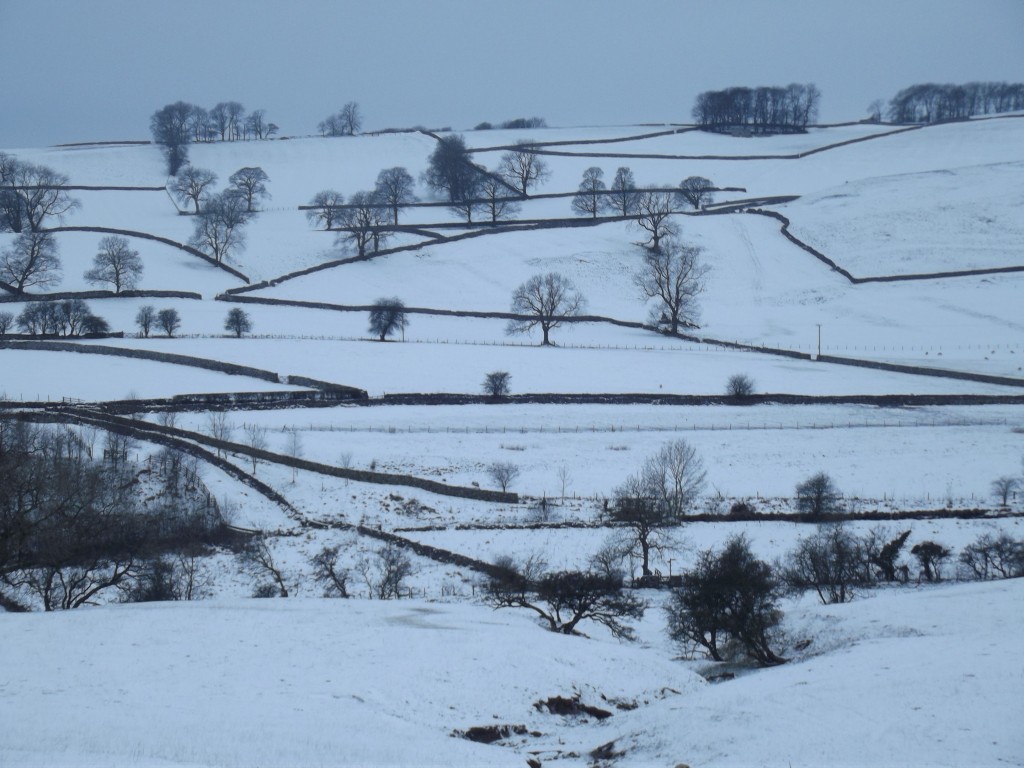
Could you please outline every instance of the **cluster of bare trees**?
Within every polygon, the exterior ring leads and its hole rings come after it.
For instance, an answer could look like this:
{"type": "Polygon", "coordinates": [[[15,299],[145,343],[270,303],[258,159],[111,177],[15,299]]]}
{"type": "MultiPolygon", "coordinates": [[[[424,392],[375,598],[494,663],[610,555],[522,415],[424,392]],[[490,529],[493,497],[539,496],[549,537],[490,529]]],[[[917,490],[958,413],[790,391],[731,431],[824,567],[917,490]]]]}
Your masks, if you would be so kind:
{"type": "Polygon", "coordinates": [[[532,117],[530,118],[515,118],[504,121],[496,125],[486,121],[480,123],[475,126],[473,130],[483,130],[500,129],[507,130],[543,128],[547,127],[546,119],[539,117],[532,117]]]}
{"type": "Polygon", "coordinates": [[[347,102],[338,112],[330,115],[319,123],[317,127],[322,136],[352,136],[359,132],[362,126],[362,117],[359,105],[355,102],[347,102]]]}
{"type": "Polygon", "coordinates": [[[265,110],[257,109],[248,114],[240,102],[232,101],[219,103],[209,110],[183,101],[165,105],[151,116],[150,127],[154,142],[164,148],[168,164],[168,174],[174,176],[187,161],[189,143],[221,141],[262,140],[270,138],[279,131],[278,126],[267,120],[265,110]]]}
{"type": "Polygon", "coordinates": [[[104,319],[93,314],[85,301],[77,298],[55,301],[38,301],[27,304],[17,318],[17,325],[23,333],[35,335],[47,335],[71,337],[93,334],[109,333],[110,327],[104,319]]]}
{"type": "Polygon", "coordinates": [[[219,178],[214,172],[188,164],[183,166],[169,184],[169,189],[185,205],[192,205],[195,214],[194,231],[188,244],[209,254],[218,262],[222,262],[230,255],[243,249],[245,244],[244,226],[257,212],[257,201],[270,197],[267,187],[268,176],[260,166],[243,167],[229,177],[229,186],[219,193],[212,192],[219,178]]]}
{"type": "MultiPolygon", "coordinates": [[[[37,601],[45,610],[68,609],[93,603],[111,589],[121,589],[127,596],[141,579],[154,580],[153,561],[168,552],[195,555],[196,548],[216,540],[224,530],[220,511],[202,486],[194,459],[165,450],[144,468],[131,461],[131,439],[89,428],[77,429],[36,425],[4,419],[0,423],[0,587],[8,602],[37,601]]],[[[195,596],[195,571],[188,579],[183,564],[169,566],[180,571],[179,595],[195,596]]]]}
{"type": "Polygon", "coordinates": [[[136,315],[135,322],[144,338],[148,338],[152,330],[160,329],[171,339],[181,326],[180,316],[176,309],[167,308],[157,311],[151,304],[140,307],[136,315]]]}
{"type": "Polygon", "coordinates": [[[821,95],[819,89],[813,84],[794,84],[785,87],[763,86],[754,88],[734,87],[718,91],[707,91],[698,95],[692,111],[693,118],[701,128],[714,131],[724,131],[740,129],[756,133],[800,132],[816,120],[821,95]]]}
{"type": "Polygon", "coordinates": [[[975,115],[1024,110],[1024,84],[999,82],[973,82],[961,85],[928,83],[912,85],[898,92],[889,102],[888,115],[892,121],[902,123],[932,123],[967,118],[975,115]]]}
{"type": "Polygon", "coordinates": [[[41,231],[45,222],[49,217],[58,219],[80,207],[80,203],[70,196],[66,188],[69,182],[68,177],[45,166],[20,160],[14,156],[0,152],[0,230],[17,233],[41,231]]]}

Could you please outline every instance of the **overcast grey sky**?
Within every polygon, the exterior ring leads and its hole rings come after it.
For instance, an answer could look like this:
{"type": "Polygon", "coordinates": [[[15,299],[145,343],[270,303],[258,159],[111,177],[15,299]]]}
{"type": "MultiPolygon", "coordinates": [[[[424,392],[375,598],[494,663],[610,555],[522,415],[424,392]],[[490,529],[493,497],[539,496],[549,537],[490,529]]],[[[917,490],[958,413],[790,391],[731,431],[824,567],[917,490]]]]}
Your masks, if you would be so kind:
{"type": "Polygon", "coordinates": [[[286,136],[314,133],[318,122],[350,99],[360,102],[367,130],[415,125],[464,129],[483,121],[537,115],[558,126],[687,121],[697,92],[725,87],[815,82],[822,91],[822,121],[860,119],[873,98],[890,98],[899,88],[918,82],[966,82],[972,80],[1024,81],[1024,0],[431,0],[0,0],[0,71],[3,77],[0,147],[12,148],[78,141],[149,138],[148,117],[167,102],[183,100],[209,107],[220,100],[238,100],[248,109],[263,108],[286,136]]]}

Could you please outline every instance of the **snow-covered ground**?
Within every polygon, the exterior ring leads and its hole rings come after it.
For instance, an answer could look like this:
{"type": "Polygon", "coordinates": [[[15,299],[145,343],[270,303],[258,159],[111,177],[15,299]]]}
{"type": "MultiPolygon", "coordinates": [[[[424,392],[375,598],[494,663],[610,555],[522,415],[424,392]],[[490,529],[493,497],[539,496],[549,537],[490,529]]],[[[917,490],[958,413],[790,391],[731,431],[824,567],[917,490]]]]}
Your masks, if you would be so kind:
{"type": "Polygon", "coordinates": [[[1020,730],[1024,669],[1016,646],[1023,583],[1018,581],[878,592],[846,605],[820,607],[807,598],[787,607],[785,653],[802,641],[811,641],[788,665],[708,686],[695,672],[700,663],[673,661],[658,609],[650,610],[639,645],[545,633],[525,615],[467,603],[383,602],[299,599],[120,606],[53,614],[8,615],[0,625],[5,664],[0,669],[0,715],[8,727],[0,751],[3,764],[29,766],[384,765],[523,765],[530,753],[562,765],[588,765],[590,751],[613,740],[623,764],[673,766],[887,764],[941,766],[1017,764],[1024,744],[1020,730]],[[579,694],[583,703],[613,712],[606,720],[548,715],[532,706],[537,700],[579,694]],[[456,729],[521,724],[533,733],[485,747],[451,735],[456,729]]]}
{"type": "MultiPolygon", "coordinates": [[[[795,485],[817,471],[829,472],[853,510],[994,508],[991,480],[1019,474],[1024,453],[1024,411],[1007,405],[884,409],[862,406],[384,406],[230,412],[238,441],[243,423],[266,426],[269,450],[290,453],[294,427],[305,459],[493,489],[486,467],[497,460],[519,465],[518,504],[469,500],[400,485],[370,485],[234,455],[227,459],[284,495],[298,512],[290,513],[221,469],[204,467],[202,479],[234,525],[266,531],[295,600],[248,600],[256,581],[227,550],[203,559],[210,601],[188,605],[107,605],[56,615],[1,614],[0,766],[466,765],[590,764],[589,751],[613,741],[621,765],[1020,765],[1023,673],[1017,649],[1023,586],[1016,582],[906,587],[863,594],[852,604],[822,608],[809,596],[787,599],[779,649],[792,663],[711,686],[702,680],[714,665],[676,658],[656,592],[635,644],[620,644],[589,623],[585,637],[556,637],[516,611],[495,612],[476,601],[480,575],[416,555],[408,586],[418,599],[389,604],[370,601],[358,568],[381,544],[344,526],[363,523],[486,561],[505,554],[542,553],[553,567],[581,567],[616,531],[600,523],[604,499],[666,441],[684,438],[697,448],[709,475],[698,509],[721,513],[740,498],[764,512],[789,511],[795,485]],[[356,600],[320,600],[309,559],[326,545],[339,545],[356,600]],[[576,695],[615,714],[603,722],[553,717],[532,707],[540,698],[576,695]],[[478,725],[524,725],[529,732],[491,747],[451,736],[478,725]],[[553,518],[580,526],[531,530],[538,496],[553,500],[553,518]]],[[[234,340],[223,329],[230,304],[213,297],[244,282],[171,246],[134,238],[145,265],[140,288],[197,291],[204,299],[91,299],[89,307],[127,337],[91,343],[190,355],[364,388],[371,394],[423,392],[479,393],[486,372],[508,370],[513,393],[723,393],[729,375],[748,374],[759,392],[807,394],[1021,394],[1016,387],[826,364],[684,341],[606,323],[567,324],[552,331],[555,348],[540,348],[538,335],[509,339],[503,320],[412,314],[402,344],[372,342],[365,313],[247,304],[254,333],[234,340]],[[134,317],[142,305],[179,310],[180,337],[135,338],[134,317]]],[[[537,192],[573,193],[585,168],[631,166],[639,184],[672,185],[693,174],[748,191],[719,196],[803,195],[783,208],[797,234],[858,276],[1020,265],[1024,120],[998,118],[895,133],[887,126],[851,125],[756,140],[686,131],[669,136],[553,148],[609,157],[544,156],[552,175],[537,192]],[[872,139],[791,159],[742,160],[742,155],[791,155],[870,135],[872,139]],[[720,155],[701,161],[643,159],[643,154],[720,155]]],[[[706,338],[814,352],[828,354],[1023,378],[1022,274],[855,285],[785,239],[771,218],[738,214],[677,217],[682,240],[700,246],[710,268],[697,333],[706,338]]],[[[653,307],[633,286],[642,232],[619,222],[594,227],[499,233],[337,266],[255,291],[260,298],[356,305],[395,295],[414,308],[507,312],[513,288],[537,272],[562,271],[586,295],[590,314],[643,322],[653,307]]],[[[191,162],[218,173],[220,189],[241,166],[262,166],[271,194],[230,264],[257,282],[353,254],[351,247],[311,227],[300,207],[325,188],[349,195],[372,187],[380,169],[403,165],[418,180],[436,143],[417,133],[190,146],[191,162]]],[[[0,392],[16,399],[159,397],[191,392],[278,390],[285,386],[193,368],[97,355],[0,349],[0,392]]],[[[73,184],[162,186],[167,180],[156,146],[108,146],[12,151],[69,175],[73,184]]],[[[163,191],[81,191],[67,225],[117,227],[188,241],[193,223],[163,191]]],[[[681,526],[676,547],[653,560],[661,573],[680,572],[702,550],[744,532],[759,557],[782,557],[811,527],[788,522],[722,520],[681,526]]],[[[927,520],[851,523],[855,532],[911,530],[910,544],[932,539],[958,551],[986,532],[1024,538],[1022,516],[961,520],[942,512],[927,520]]],[[[635,137],[659,127],[625,127],[465,132],[477,162],[496,168],[503,145],[522,139],[575,142],[635,137]]],[[[101,234],[58,233],[64,275],[56,290],[81,290],[101,234]]],[[[570,216],[569,197],[524,202],[522,217],[570,216]]],[[[402,223],[457,222],[445,208],[403,210],[402,223]]],[[[210,413],[178,414],[179,426],[207,432],[210,413]]],[[[416,244],[420,235],[399,235],[390,245],[416,244]]],[[[25,304],[7,301],[0,310],[17,315],[25,304]]],[[[139,440],[133,458],[158,450],[139,440]]]]}

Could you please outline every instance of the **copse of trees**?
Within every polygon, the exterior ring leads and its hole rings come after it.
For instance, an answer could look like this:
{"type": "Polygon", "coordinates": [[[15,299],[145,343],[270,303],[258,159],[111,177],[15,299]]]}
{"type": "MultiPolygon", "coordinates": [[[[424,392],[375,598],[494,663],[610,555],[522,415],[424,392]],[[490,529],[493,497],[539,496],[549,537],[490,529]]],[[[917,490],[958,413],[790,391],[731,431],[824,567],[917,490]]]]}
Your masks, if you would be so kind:
{"type": "Polygon", "coordinates": [[[713,131],[729,131],[738,129],[761,134],[803,132],[807,126],[816,120],[821,96],[819,89],[813,84],[794,84],[788,86],[733,87],[718,91],[707,91],[698,95],[692,111],[693,118],[702,129],[713,131]]]}
{"type": "Polygon", "coordinates": [[[17,319],[18,328],[24,333],[36,335],[57,335],[69,337],[109,332],[109,326],[104,319],[94,315],[84,300],[75,298],[56,301],[43,301],[30,303],[22,310],[17,319]]]}
{"type": "Polygon", "coordinates": [[[357,102],[348,102],[336,113],[330,115],[318,124],[318,129],[322,136],[352,136],[359,132],[362,126],[362,117],[360,108],[357,102]]]}
{"type": "Polygon", "coordinates": [[[1009,84],[1004,82],[972,82],[962,85],[929,83],[912,85],[899,91],[888,103],[888,116],[893,122],[906,123],[933,123],[966,118],[977,115],[1024,110],[1024,83],[1009,84]]]}
{"type": "Polygon", "coordinates": [[[167,162],[167,174],[173,177],[188,161],[188,145],[192,143],[220,141],[263,140],[270,138],[279,131],[279,127],[266,119],[266,110],[257,109],[247,115],[243,106],[237,101],[221,102],[208,109],[182,101],[166,105],[151,115],[150,126],[154,142],[163,148],[167,162]]]}

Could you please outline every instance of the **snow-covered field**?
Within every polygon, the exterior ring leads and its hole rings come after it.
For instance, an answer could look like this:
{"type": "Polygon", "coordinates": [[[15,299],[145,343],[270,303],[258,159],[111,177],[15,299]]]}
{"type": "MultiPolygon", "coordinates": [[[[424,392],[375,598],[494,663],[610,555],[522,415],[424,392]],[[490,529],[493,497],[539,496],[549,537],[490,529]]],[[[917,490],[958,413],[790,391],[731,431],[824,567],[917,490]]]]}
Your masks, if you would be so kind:
{"type": "MultiPolygon", "coordinates": [[[[615,765],[1021,765],[1024,670],[1018,651],[1021,581],[900,587],[864,593],[848,605],[821,607],[810,595],[786,598],[779,651],[792,662],[769,671],[730,665],[737,679],[712,685],[713,663],[681,658],[665,633],[664,592],[641,592],[652,604],[633,643],[619,643],[591,622],[575,638],[546,633],[526,612],[496,611],[479,603],[480,573],[414,554],[408,601],[374,602],[358,570],[382,545],[346,526],[361,523],[481,560],[541,553],[553,568],[579,568],[615,534],[601,518],[605,498],[668,440],[684,439],[695,447],[708,472],[697,510],[723,514],[739,499],[764,512],[792,512],[795,485],[819,470],[831,474],[851,511],[945,510],[923,520],[850,523],[856,533],[912,531],[908,546],[931,539],[954,550],[945,575],[956,576],[956,553],[984,533],[1024,537],[1021,493],[1011,494],[1008,516],[959,519],[956,510],[995,509],[992,480],[1020,474],[1024,443],[1024,406],[1006,403],[898,408],[845,405],[382,405],[227,412],[238,443],[247,424],[267,428],[267,449],[338,467],[408,475],[463,487],[496,488],[487,468],[497,460],[517,465],[519,503],[467,499],[399,484],[369,484],[228,453],[228,461],[281,493],[295,509],[289,512],[221,467],[202,466],[201,480],[236,526],[266,532],[294,599],[250,601],[256,579],[227,549],[203,559],[209,600],[192,604],[119,605],[111,594],[99,606],[56,614],[0,614],[0,766],[489,765],[589,765],[591,750],[614,741],[615,765]],[[354,600],[324,600],[309,559],[327,545],[339,546],[354,600]],[[543,698],[574,695],[615,713],[605,721],[548,715],[532,706],[543,698]],[[452,734],[484,725],[522,725],[528,731],[487,747],[452,734]],[[542,497],[561,528],[533,528],[542,497]]],[[[203,299],[114,298],[88,301],[123,337],[81,343],[182,354],[358,387],[370,394],[479,393],[487,372],[508,371],[512,393],[722,394],[731,375],[748,374],[759,393],[811,395],[1024,395],[1024,273],[855,285],[784,238],[772,218],[736,213],[676,217],[682,240],[700,246],[709,269],[694,343],[603,321],[563,325],[551,331],[555,347],[539,347],[539,334],[508,337],[505,320],[415,313],[395,342],[372,342],[365,312],[218,301],[216,296],[245,282],[172,246],[133,237],[145,266],[139,288],[198,292],[203,299]],[[1008,384],[882,371],[727,348],[714,340],[1013,378],[1008,384]],[[144,305],[178,310],[183,324],[175,337],[137,338],[134,316],[144,305]],[[253,332],[234,339],[223,329],[227,311],[238,306],[252,317],[253,332]]],[[[787,136],[740,138],[690,131],[644,139],[659,126],[466,132],[476,162],[495,169],[505,145],[524,139],[557,143],[541,193],[572,193],[587,167],[632,167],[638,184],[673,185],[693,174],[748,191],[719,194],[719,200],[769,195],[801,195],[781,209],[795,233],[858,277],[1022,265],[1024,120],[995,118],[894,133],[892,126],[846,125],[787,136]],[[639,154],[714,155],[716,160],[657,160],[639,154]],[[812,152],[798,159],[740,159],[812,152]]],[[[455,242],[401,234],[388,245],[421,247],[279,281],[274,278],[355,253],[331,233],[314,230],[299,207],[329,187],[347,195],[372,188],[380,169],[405,166],[424,201],[437,201],[419,180],[436,142],[428,134],[412,133],[191,146],[191,161],[218,174],[218,189],[242,166],[262,166],[272,196],[247,228],[247,246],[227,262],[264,287],[249,294],[262,299],[363,306],[388,295],[425,309],[509,312],[512,289],[536,273],[560,271],[587,297],[586,313],[641,324],[655,308],[633,285],[644,233],[624,223],[491,234],[455,242]]],[[[0,393],[13,400],[151,398],[198,392],[277,391],[296,387],[178,365],[99,355],[5,349],[0,350],[0,393]]],[[[96,146],[9,151],[69,175],[74,185],[162,186],[167,180],[157,147],[96,146]]],[[[115,227],[188,241],[193,223],[163,191],[82,191],[66,225],[115,227]]],[[[661,573],[680,573],[703,550],[741,532],[768,562],[784,556],[811,527],[784,521],[736,522],[723,519],[676,530],[676,546],[652,559],[661,573]]],[[[64,275],[52,290],[81,291],[101,234],[57,233],[64,275]]],[[[570,217],[569,197],[525,201],[523,218],[570,217]]],[[[402,224],[459,221],[443,207],[402,210],[402,224]]],[[[177,427],[210,434],[210,412],[178,413],[177,427]]],[[[142,461],[158,448],[140,439],[131,456],[142,461]]],[[[0,302],[15,317],[27,304],[0,302]]]]}

